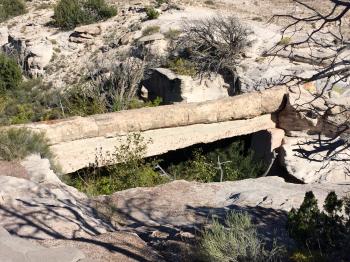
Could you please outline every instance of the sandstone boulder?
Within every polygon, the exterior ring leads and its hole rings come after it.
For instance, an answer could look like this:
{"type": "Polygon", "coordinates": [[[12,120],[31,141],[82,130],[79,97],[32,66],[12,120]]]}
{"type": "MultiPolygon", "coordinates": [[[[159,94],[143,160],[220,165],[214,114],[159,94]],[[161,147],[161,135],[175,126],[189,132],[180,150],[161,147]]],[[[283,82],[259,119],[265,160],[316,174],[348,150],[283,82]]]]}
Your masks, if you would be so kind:
{"type": "Polygon", "coordinates": [[[0,261],[5,262],[36,262],[38,261],[55,262],[59,261],[64,262],[76,262],[80,261],[86,257],[80,250],[70,247],[46,248],[34,242],[10,235],[7,231],[0,227],[0,233],[3,232],[0,236],[0,261]]]}
{"type": "Polygon", "coordinates": [[[350,150],[349,148],[333,156],[331,155],[343,148],[344,141],[340,138],[330,142],[329,138],[322,136],[311,136],[304,133],[297,133],[295,137],[285,137],[283,145],[282,145],[280,157],[282,165],[285,166],[289,174],[299,180],[305,183],[327,183],[348,183],[350,180],[350,174],[347,175],[350,162],[349,158],[350,150]]]}
{"type": "Polygon", "coordinates": [[[73,33],[69,36],[69,40],[70,42],[79,43],[86,43],[91,44],[95,41],[93,39],[97,36],[101,34],[102,32],[101,26],[97,24],[92,24],[94,25],[87,25],[75,28],[73,33]]]}
{"type": "Polygon", "coordinates": [[[193,79],[191,76],[179,75],[168,69],[162,68],[158,68],[153,70],[149,79],[144,82],[144,87],[148,90],[149,98],[154,99],[157,97],[161,97],[165,103],[184,102],[188,103],[195,102],[199,102],[218,99],[230,96],[234,91],[230,89],[230,85],[226,83],[222,76],[218,75],[213,75],[209,77],[204,77],[201,79],[193,79]]]}
{"type": "Polygon", "coordinates": [[[349,102],[345,96],[333,98],[330,98],[328,93],[321,95],[311,92],[305,87],[301,87],[297,88],[290,88],[288,95],[288,100],[285,108],[279,115],[279,127],[287,131],[287,133],[291,131],[306,131],[311,134],[316,133],[321,133],[327,136],[332,137],[338,134],[344,124],[349,123],[350,115],[348,108],[349,102]]]}
{"type": "Polygon", "coordinates": [[[45,67],[47,67],[50,62],[53,55],[53,47],[51,42],[45,39],[33,39],[27,38],[23,35],[18,33],[11,33],[9,37],[9,42],[4,46],[5,52],[13,54],[14,53],[18,55],[20,60],[22,64],[23,69],[32,77],[40,77],[44,75],[45,71],[45,67]]]}
{"type": "Polygon", "coordinates": [[[6,176],[0,176],[0,184],[2,185],[0,189],[0,225],[12,233],[23,237],[47,239],[58,238],[67,238],[84,237],[96,235],[109,231],[113,231],[113,226],[101,220],[93,206],[90,206],[87,197],[73,188],[62,184],[40,184],[27,180],[19,178],[6,176]]]}
{"type": "Polygon", "coordinates": [[[155,230],[168,233],[169,237],[179,235],[179,231],[194,232],[201,229],[203,225],[209,222],[211,216],[222,217],[231,210],[248,212],[257,224],[260,230],[267,238],[272,239],[272,231],[278,241],[291,243],[286,230],[286,214],[292,207],[296,208],[300,206],[307,191],[313,191],[318,201],[321,210],[324,200],[330,191],[334,190],[339,197],[345,196],[350,188],[349,184],[343,185],[329,184],[295,184],[287,183],[280,177],[265,177],[256,179],[249,179],[231,182],[213,183],[204,183],[181,181],[176,181],[155,187],[149,188],[136,188],[118,192],[110,196],[99,196],[97,200],[109,205],[113,205],[119,217],[123,219],[126,226],[131,225],[135,232],[151,237],[155,230]]]}
{"type": "Polygon", "coordinates": [[[27,176],[32,182],[39,183],[43,183],[60,184],[62,183],[52,169],[50,161],[47,159],[42,159],[40,155],[35,154],[27,157],[20,163],[26,171],[27,175],[27,176]]]}

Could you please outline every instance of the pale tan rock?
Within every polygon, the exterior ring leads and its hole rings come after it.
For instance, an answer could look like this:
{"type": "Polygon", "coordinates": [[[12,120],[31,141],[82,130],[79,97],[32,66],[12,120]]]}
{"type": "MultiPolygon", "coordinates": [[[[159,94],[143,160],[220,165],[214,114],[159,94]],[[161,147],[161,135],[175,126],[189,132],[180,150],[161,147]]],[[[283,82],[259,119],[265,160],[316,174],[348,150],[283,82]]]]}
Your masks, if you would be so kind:
{"type": "Polygon", "coordinates": [[[60,237],[68,238],[92,236],[114,230],[112,226],[100,219],[84,194],[80,193],[76,189],[63,184],[40,184],[27,180],[14,177],[0,176],[0,203],[2,207],[0,210],[0,226],[6,229],[12,233],[22,237],[49,239],[60,237]]]}
{"type": "Polygon", "coordinates": [[[163,260],[151,247],[136,234],[121,231],[117,232],[114,232],[102,234],[98,236],[84,238],[87,241],[71,240],[48,240],[40,241],[41,245],[52,248],[56,247],[73,247],[83,251],[86,256],[94,261],[103,262],[112,262],[121,261],[126,262],[147,261],[162,262],[163,260]]]}
{"type": "Polygon", "coordinates": [[[6,27],[0,27],[0,47],[8,43],[8,28],[6,27]]]}
{"type": "Polygon", "coordinates": [[[204,76],[200,78],[196,77],[195,80],[192,76],[174,74],[174,72],[169,69],[163,68],[157,68],[152,70],[150,76],[144,83],[145,88],[148,90],[150,99],[154,99],[157,97],[161,97],[164,103],[182,102],[187,103],[208,101],[228,97],[233,93],[229,85],[224,80],[222,76],[218,74],[213,74],[210,76],[204,76]]]}
{"type": "MultiPolygon", "coordinates": [[[[285,137],[280,155],[280,159],[283,166],[285,166],[289,174],[299,180],[305,183],[347,183],[350,181],[350,177],[347,173],[347,169],[349,166],[349,158],[350,150],[347,149],[327,160],[326,158],[328,154],[333,154],[335,150],[339,150],[343,147],[334,148],[331,144],[328,148],[328,138],[323,136],[311,136],[304,133],[294,133],[295,137],[285,137]]],[[[334,146],[338,143],[335,141],[334,146]]]]}
{"type": "Polygon", "coordinates": [[[89,35],[94,36],[100,35],[102,32],[101,26],[97,24],[90,24],[92,25],[87,25],[78,27],[74,29],[74,31],[81,34],[85,34],[89,35]]]}

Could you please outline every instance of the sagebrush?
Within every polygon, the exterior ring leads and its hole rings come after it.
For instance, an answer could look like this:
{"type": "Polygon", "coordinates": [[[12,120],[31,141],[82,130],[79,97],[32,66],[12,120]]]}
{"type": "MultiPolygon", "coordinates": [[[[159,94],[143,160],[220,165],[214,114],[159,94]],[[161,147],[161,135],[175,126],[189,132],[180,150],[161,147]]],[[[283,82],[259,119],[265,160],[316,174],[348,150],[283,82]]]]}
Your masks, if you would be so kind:
{"type": "Polygon", "coordinates": [[[214,219],[212,224],[209,228],[204,230],[200,246],[203,256],[203,260],[217,262],[229,262],[233,261],[238,262],[245,262],[252,261],[256,262],[281,261],[285,255],[285,251],[283,247],[274,245],[272,249],[267,249],[264,243],[258,235],[256,226],[252,223],[251,218],[247,213],[239,212],[229,212],[223,224],[216,219],[214,219]]]}
{"type": "Polygon", "coordinates": [[[16,128],[11,128],[0,131],[0,158],[7,161],[18,160],[24,159],[25,157],[35,153],[40,154],[44,158],[52,159],[52,154],[49,148],[47,140],[43,134],[33,132],[27,129],[16,128]]]}
{"type": "Polygon", "coordinates": [[[154,186],[169,181],[166,177],[162,176],[153,170],[157,162],[151,161],[147,161],[144,159],[148,143],[151,142],[146,140],[138,133],[132,133],[134,134],[129,134],[125,142],[115,147],[115,151],[105,155],[97,151],[96,160],[89,168],[78,171],[73,176],[71,175],[66,176],[67,183],[90,195],[112,194],[114,192],[131,188],[137,187],[154,186]]]}
{"type": "Polygon", "coordinates": [[[191,61],[196,67],[198,74],[202,75],[211,72],[216,72],[220,73],[224,71],[234,72],[240,60],[242,53],[251,43],[248,38],[249,32],[247,28],[241,24],[237,18],[233,16],[216,16],[211,18],[198,20],[190,22],[186,22],[183,27],[182,33],[177,41],[175,50],[182,57],[191,61]]]}
{"type": "Polygon", "coordinates": [[[2,22],[12,17],[20,15],[25,13],[26,11],[26,5],[24,1],[22,0],[0,0],[0,22],[2,22]]]}
{"type": "Polygon", "coordinates": [[[66,30],[71,29],[79,25],[89,24],[109,18],[116,15],[117,11],[115,7],[110,6],[103,0],[60,0],[54,9],[54,21],[55,25],[61,28],[66,30]]]}

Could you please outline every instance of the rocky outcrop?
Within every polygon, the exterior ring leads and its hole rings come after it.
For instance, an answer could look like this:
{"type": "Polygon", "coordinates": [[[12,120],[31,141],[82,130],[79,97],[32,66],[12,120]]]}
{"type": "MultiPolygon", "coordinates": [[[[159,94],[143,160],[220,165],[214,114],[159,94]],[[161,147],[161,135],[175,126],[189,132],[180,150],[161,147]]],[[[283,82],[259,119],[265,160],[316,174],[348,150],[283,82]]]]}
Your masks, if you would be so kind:
{"type": "Polygon", "coordinates": [[[0,225],[12,233],[22,237],[38,239],[67,238],[89,237],[110,231],[114,231],[113,226],[100,219],[93,206],[90,206],[87,197],[73,188],[61,183],[38,183],[25,179],[7,176],[0,176],[0,181],[1,185],[0,192],[0,225]]]}
{"type": "Polygon", "coordinates": [[[282,128],[288,132],[295,131],[306,131],[310,133],[321,133],[327,136],[331,137],[337,134],[344,124],[346,124],[350,116],[347,106],[348,102],[346,97],[342,97],[330,98],[329,94],[319,95],[311,93],[303,87],[289,89],[288,98],[285,109],[279,114],[279,127],[282,128]]]}
{"type": "Polygon", "coordinates": [[[53,55],[53,47],[51,42],[46,39],[35,39],[27,38],[23,35],[17,32],[12,32],[8,38],[8,42],[3,47],[6,53],[15,54],[18,58],[23,69],[29,76],[34,77],[40,77],[44,75],[45,71],[45,67],[48,66],[53,55]]]}
{"type": "Polygon", "coordinates": [[[73,33],[69,36],[69,40],[70,42],[79,43],[84,43],[91,44],[94,42],[94,38],[97,36],[101,35],[102,31],[101,26],[97,24],[91,24],[93,25],[88,25],[82,26],[75,28],[73,33]]]}
{"type": "Polygon", "coordinates": [[[169,69],[163,68],[152,69],[150,77],[144,82],[144,86],[148,91],[148,95],[150,99],[154,99],[158,97],[162,98],[163,102],[167,103],[182,102],[188,103],[195,102],[200,102],[228,97],[234,93],[229,84],[226,83],[222,76],[218,74],[214,74],[209,77],[207,76],[195,79],[190,76],[176,74],[169,69]]]}
{"type": "Polygon", "coordinates": [[[249,213],[267,239],[272,239],[273,232],[276,239],[285,243],[291,242],[286,231],[286,214],[293,207],[299,207],[307,191],[313,191],[321,209],[324,201],[329,192],[333,190],[341,197],[346,195],[350,187],[349,185],[323,184],[291,184],[278,177],[266,177],[255,179],[249,179],[231,182],[213,183],[202,183],[182,181],[176,181],[152,188],[136,188],[118,192],[110,196],[101,196],[96,198],[103,203],[113,205],[119,217],[123,219],[126,226],[133,226],[135,231],[151,238],[156,235],[162,235],[166,239],[172,239],[184,234],[180,232],[194,232],[210,221],[210,216],[223,217],[231,210],[236,211],[245,211],[249,213]]]}
{"type": "Polygon", "coordinates": [[[335,151],[343,149],[341,139],[330,140],[324,136],[311,136],[304,133],[298,133],[294,132],[292,137],[285,137],[284,142],[281,148],[280,160],[282,165],[285,166],[290,175],[305,183],[327,183],[347,183],[350,181],[350,177],[347,173],[347,168],[349,168],[349,161],[350,149],[346,149],[335,155],[335,151]]]}
{"type": "Polygon", "coordinates": [[[66,185],[59,180],[48,166],[48,160],[32,155],[22,162],[23,168],[27,173],[26,178],[19,178],[18,169],[12,169],[11,177],[0,173],[0,181],[1,185],[0,192],[0,262],[30,262],[45,261],[50,262],[58,261],[62,262],[123,261],[162,261],[161,257],[152,249],[136,234],[123,231],[116,231],[116,225],[109,220],[105,213],[100,212],[99,208],[110,211],[110,206],[100,207],[96,202],[89,199],[75,189],[66,185]]]}
{"type": "Polygon", "coordinates": [[[7,231],[0,227],[0,261],[5,262],[33,262],[40,261],[53,262],[57,261],[66,262],[83,262],[89,260],[85,260],[85,255],[79,250],[75,248],[69,247],[50,248],[46,248],[34,242],[10,235],[7,231]]]}

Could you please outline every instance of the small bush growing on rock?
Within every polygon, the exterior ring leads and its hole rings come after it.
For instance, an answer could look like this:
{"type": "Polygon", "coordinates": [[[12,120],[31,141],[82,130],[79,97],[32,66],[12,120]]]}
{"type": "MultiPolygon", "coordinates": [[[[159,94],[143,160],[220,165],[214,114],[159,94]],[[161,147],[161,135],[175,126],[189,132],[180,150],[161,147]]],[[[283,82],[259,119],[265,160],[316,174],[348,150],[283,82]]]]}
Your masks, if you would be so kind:
{"type": "Polygon", "coordinates": [[[78,172],[72,177],[67,177],[66,179],[67,183],[90,195],[112,194],[114,192],[131,188],[137,187],[154,186],[168,181],[168,179],[160,175],[153,170],[156,162],[147,162],[144,158],[146,152],[147,146],[150,141],[146,141],[140,134],[135,133],[128,135],[126,142],[115,148],[114,152],[106,156],[98,154],[96,158],[96,162],[89,168],[78,172]],[[102,168],[97,168],[100,166],[105,166],[102,168]]]}
{"type": "Polygon", "coordinates": [[[0,159],[8,161],[15,160],[19,160],[24,158],[29,155],[35,153],[39,154],[43,157],[50,159],[52,156],[46,139],[43,134],[33,132],[29,130],[25,129],[16,129],[12,129],[2,130],[0,133],[0,159]]]}
{"type": "Polygon", "coordinates": [[[22,75],[21,70],[16,62],[12,59],[4,54],[0,53],[0,92],[2,92],[13,89],[16,89],[22,81],[22,75]]]}
{"type": "Polygon", "coordinates": [[[235,68],[238,63],[242,53],[250,43],[248,39],[249,32],[234,16],[222,17],[220,16],[187,23],[184,24],[183,28],[183,32],[177,43],[177,51],[181,56],[190,60],[195,66],[197,70],[201,75],[208,72],[217,72],[226,71],[235,72],[235,68]]]}
{"type": "Polygon", "coordinates": [[[9,18],[23,14],[26,12],[26,6],[24,1],[22,0],[0,0],[0,22],[2,22],[9,18]]]}
{"type": "Polygon", "coordinates": [[[107,5],[104,0],[60,0],[54,9],[54,19],[56,25],[63,29],[72,29],[79,25],[94,23],[98,21],[106,19],[116,15],[117,13],[115,8],[107,5]]]}
{"type": "Polygon", "coordinates": [[[270,250],[266,249],[264,242],[260,239],[255,225],[252,224],[251,218],[247,213],[237,212],[230,212],[227,216],[223,225],[216,219],[214,219],[213,223],[209,229],[204,230],[200,247],[202,251],[204,260],[208,261],[219,262],[236,261],[240,262],[249,261],[259,262],[274,261],[281,261],[285,254],[284,248],[275,246],[270,250]]]}
{"type": "Polygon", "coordinates": [[[306,250],[317,251],[325,256],[325,258],[330,259],[334,256],[339,262],[342,259],[347,262],[350,258],[348,251],[350,247],[350,208],[348,197],[343,200],[337,198],[336,192],[330,192],[326,198],[323,207],[325,211],[320,211],[317,204],[317,200],[312,191],[305,193],[304,200],[299,209],[292,209],[288,215],[288,229],[290,236],[296,240],[302,250],[306,250]]]}
{"type": "Polygon", "coordinates": [[[191,61],[181,58],[176,58],[178,59],[170,60],[168,61],[167,66],[170,69],[176,73],[180,75],[186,75],[194,77],[196,74],[196,69],[194,65],[191,61]]]}
{"type": "Polygon", "coordinates": [[[158,26],[150,26],[146,27],[143,31],[142,29],[142,35],[145,36],[151,35],[157,33],[161,32],[160,31],[160,27],[158,26]]]}
{"type": "Polygon", "coordinates": [[[155,9],[151,7],[147,8],[146,11],[147,19],[150,20],[157,19],[159,16],[160,15],[158,11],[155,9]]]}

